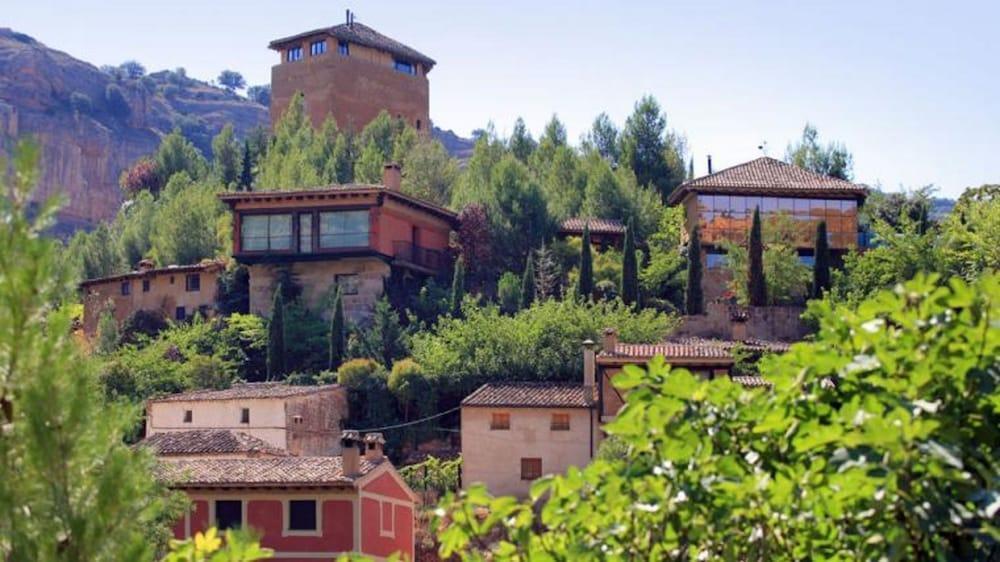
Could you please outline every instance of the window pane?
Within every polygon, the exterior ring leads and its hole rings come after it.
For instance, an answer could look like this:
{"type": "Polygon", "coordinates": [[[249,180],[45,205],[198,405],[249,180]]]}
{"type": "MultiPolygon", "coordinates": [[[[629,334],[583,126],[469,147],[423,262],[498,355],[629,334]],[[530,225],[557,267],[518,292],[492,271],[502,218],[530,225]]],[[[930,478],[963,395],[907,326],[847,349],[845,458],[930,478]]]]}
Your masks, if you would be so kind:
{"type": "Polygon", "coordinates": [[[316,500],[289,500],[289,530],[304,531],[313,531],[317,529],[316,505],[316,500]]]}
{"type": "Polygon", "coordinates": [[[217,500],[215,503],[216,527],[220,530],[232,529],[241,527],[242,523],[242,502],[238,500],[217,500]]]}
{"type": "Polygon", "coordinates": [[[320,247],[325,248],[339,248],[362,247],[367,246],[369,242],[369,213],[365,210],[360,211],[320,213],[320,247]]]}
{"type": "Polygon", "coordinates": [[[778,198],[778,204],[779,210],[787,211],[791,212],[794,208],[794,200],[789,198],[778,198]]]}
{"type": "Polygon", "coordinates": [[[268,216],[243,216],[241,223],[241,249],[248,251],[267,250],[268,216]]]}
{"type": "Polygon", "coordinates": [[[299,214],[299,251],[305,253],[312,252],[312,214],[299,214]]]}
{"type": "Polygon", "coordinates": [[[292,246],[292,217],[289,213],[284,215],[269,215],[269,237],[271,250],[289,250],[292,246]]]}
{"type": "Polygon", "coordinates": [[[778,210],[778,199],[774,197],[762,197],[762,212],[773,212],[778,210]]]}
{"type": "Polygon", "coordinates": [[[736,214],[744,213],[747,209],[747,204],[746,197],[742,196],[730,196],[730,206],[732,211],[736,214]]]}
{"type": "Polygon", "coordinates": [[[807,199],[794,199],[794,212],[798,215],[808,215],[809,211],[809,205],[810,201],[807,199]]]}

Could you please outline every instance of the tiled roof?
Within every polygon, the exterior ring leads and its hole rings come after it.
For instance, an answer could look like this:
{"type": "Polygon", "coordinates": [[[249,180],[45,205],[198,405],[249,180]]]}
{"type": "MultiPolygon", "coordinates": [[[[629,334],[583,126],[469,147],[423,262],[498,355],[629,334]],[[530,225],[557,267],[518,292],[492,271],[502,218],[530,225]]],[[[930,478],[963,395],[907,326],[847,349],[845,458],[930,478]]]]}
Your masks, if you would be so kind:
{"type": "Polygon", "coordinates": [[[752,375],[747,375],[745,376],[732,376],[731,379],[734,383],[740,384],[747,388],[766,387],[771,387],[772,383],[760,376],[752,375]]]}
{"type": "Polygon", "coordinates": [[[583,230],[585,224],[589,224],[590,232],[602,234],[624,234],[626,228],[621,221],[613,219],[583,218],[574,217],[564,220],[560,226],[560,232],[570,234],[582,234],[583,230]]]}
{"type": "Polygon", "coordinates": [[[318,29],[271,41],[269,45],[270,49],[279,49],[288,43],[303,39],[309,36],[325,33],[338,39],[388,52],[408,61],[421,62],[429,68],[436,64],[434,60],[412,48],[384,35],[365,25],[355,22],[349,24],[340,24],[332,27],[318,29]]]}
{"type": "MultiPolygon", "coordinates": [[[[277,487],[300,486],[351,486],[356,478],[348,477],[343,474],[341,457],[289,457],[270,458],[243,458],[159,459],[154,472],[157,479],[179,488],[202,487],[277,487]]],[[[362,476],[378,465],[362,458],[360,463],[362,476]]]]}
{"type": "Polygon", "coordinates": [[[858,184],[812,172],[770,157],[762,157],[705,176],[684,182],[671,193],[668,202],[674,204],[679,203],[687,192],[707,192],[759,194],[766,193],[807,196],[815,194],[851,196],[862,196],[866,194],[866,188],[858,184]]]}
{"type": "Polygon", "coordinates": [[[732,360],[732,349],[738,346],[754,351],[777,352],[787,351],[789,344],[782,342],[776,342],[756,340],[734,341],[706,339],[702,338],[682,338],[653,344],[638,344],[618,343],[613,351],[602,351],[599,357],[615,359],[646,359],[661,355],[668,360],[675,359],[713,359],[732,360]]]}
{"type": "Polygon", "coordinates": [[[260,382],[235,384],[229,388],[221,390],[198,390],[175,394],[152,400],[154,402],[198,401],[275,398],[283,398],[306,395],[323,391],[339,388],[337,384],[314,386],[305,386],[291,385],[279,382],[260,382]]]}
{"type": "Polygon", "coordinates": [[[312,188],[303,190],[275,190],[244,192],[226,192],[218,195],[219,200],[231,206],[243,202],[301,201],[307,204],[335,198],[352,197],[362,197],[372,195],[384,195],[407,204],[419,207],[448,221],[457,225],[457,214],[450,210],[414,196],[376,184],[334,184],[329,186],[312,188]]]}
{"type": "Polygon", "coordinates": [[[593,387],[587,388],[578,383],[534,382],[512,382],[508,383],[486,383],[462,401],[462,406],[483,407],[516,407],[535,408],[539,407],[584,408],[592,407],[596,402],[593,387]]]}
{"type": "Polygon", "coordinates": [[[140,446],[148,447],[159,456],[182,455],[215,454],[233,454],[240,453],[257,454],[273,456],[288,456],[287,452],[245,432],[225,430],[204,430],[197,430],[157,433],[141,441],[140,446]]]}
{"type": "Polygon", "coordinates": [[[145,270],[137,270],[115,275],[99,278],[88,279],[79,283],[80,287],[85,287],[90,285],[118,281],[123,281],[127,279],[136,279],[163,274],[172,274],[195,273],[210,271],[218,271],[225,268],[225,262],[222,260],[206,260],[196,264],[174,265],[158,268],[153,268],[145,270]]]}

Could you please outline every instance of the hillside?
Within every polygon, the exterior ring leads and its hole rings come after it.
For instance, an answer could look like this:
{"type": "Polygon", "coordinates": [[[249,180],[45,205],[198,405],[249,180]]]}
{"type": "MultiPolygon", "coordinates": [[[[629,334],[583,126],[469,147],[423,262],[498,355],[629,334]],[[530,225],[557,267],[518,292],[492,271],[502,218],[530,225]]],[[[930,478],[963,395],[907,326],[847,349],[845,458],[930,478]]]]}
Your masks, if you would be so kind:
{"type": "Polygon", "coordinates": [[[226,123],[232,122],[239,136],[268,122],[268,108],[169,70],[135,78],[114,77],[90,64],[48,47],[29,36],[0,27],[0,137],[36,136],[43,146],[43,175],[36,197],[43,198],[62,192],[68,200],[57,230],[63,233],[113,217],[121,202],[118,180],[121,171],[136,159],[155,150],[162,136],[178,126],[206,155],[210,153],[210,140],[226,123]]]}

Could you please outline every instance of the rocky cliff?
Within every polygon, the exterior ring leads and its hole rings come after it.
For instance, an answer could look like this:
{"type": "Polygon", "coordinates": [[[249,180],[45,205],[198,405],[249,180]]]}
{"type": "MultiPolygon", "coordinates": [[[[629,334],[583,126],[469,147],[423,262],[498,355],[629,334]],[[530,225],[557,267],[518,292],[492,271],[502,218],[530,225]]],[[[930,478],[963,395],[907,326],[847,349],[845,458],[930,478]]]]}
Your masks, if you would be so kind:
{"type": "Polygon", "coordinates": [[[29,36],[0,27],[0,142],[31,134],[42,144],[43,173],[37,197],[41,199],[61,192],[68,202],[60,218],[60,231],[66,232],[112,218],[122,202],[118,182],[120,172],[137,159],[156,150],[161,137],[177,127],[208,156],[211,138],[227,123],[232,123],[239,136],[268,123],[266,107],[172,71],[129,77],[125,73],[111,74],[61,52],[49,48],[29,36]]]}

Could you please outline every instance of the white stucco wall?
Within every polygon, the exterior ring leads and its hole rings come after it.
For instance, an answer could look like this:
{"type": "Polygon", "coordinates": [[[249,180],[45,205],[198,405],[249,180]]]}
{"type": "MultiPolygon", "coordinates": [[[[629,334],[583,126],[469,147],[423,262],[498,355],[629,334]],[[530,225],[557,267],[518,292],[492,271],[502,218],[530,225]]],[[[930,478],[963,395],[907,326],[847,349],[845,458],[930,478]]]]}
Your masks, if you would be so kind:
{"type": "Polygon", "coordinates": [[[147,436],[162,432],[181,431],[200,429],[225,429],[244,432],[261,439],[276,447],[287,449],[285,399],[237,399],[232,400],[179,401],[159,402],[150,402],[147,420],[147,436]],[[242,408],[250,408],[250,423],[246,424],[240,423],[242,408]],[[184,423],[184,410],[192,410],[192,423],[184,423]]]}

